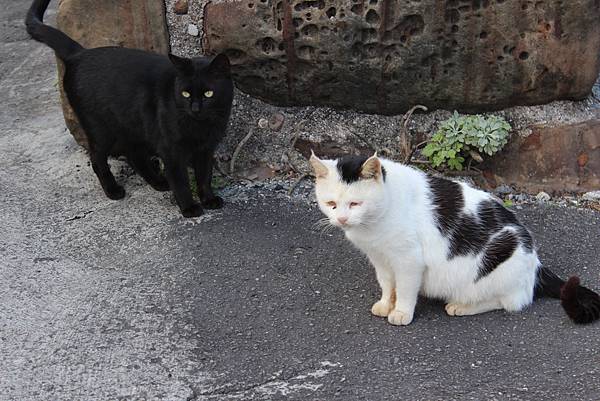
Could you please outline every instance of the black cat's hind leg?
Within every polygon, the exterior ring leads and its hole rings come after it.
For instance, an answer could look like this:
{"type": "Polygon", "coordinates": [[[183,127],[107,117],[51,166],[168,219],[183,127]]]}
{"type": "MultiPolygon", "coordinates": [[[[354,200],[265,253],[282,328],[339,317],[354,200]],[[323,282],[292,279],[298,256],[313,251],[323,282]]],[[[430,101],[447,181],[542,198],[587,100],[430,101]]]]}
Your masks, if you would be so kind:
{"type": "Polygon", "coordinates": [[[116,182],[114,175],[112,173],[108,164],[108,155],[110,147],[110,144],[106,143],[102,145],[95,144],[90,140],[90,159],[92,167],[99,180],[102,187],[107,197],[114,200],[118,200],[124,198],[125,194],[124,188],[116,182]]]}
{"type": "Polygon", "coordinates": [[[181,212],[184,217],[196,217],[203,214],[203,210],[202,206],[194,201],[189,183],[189,179],[187,170],[187,166],[175,157],[163,158],[166,175],[169,185],[173,192],[181,212]]]}
{"type": "Polygon", "coordinates": [[[89,147],[89,156],[92,167],[107,197],[114,200],[118,200],[125,197],[125,191],[123,187],[117,183],[108,163],[108,156],[117,141],[111,130],[107,129],[105,124],[88,113],[81,113],[76,111],[76,113],[88,139],[89,147]]]}
{"type": "Polygon", "coordinates": [[[160,174],[158,170],[158,166],[154,164],[149,154],[142,151],[128,152],[127,158],[128,162],[135,171],[154,189],[158,191],[166,191],[170,189],[167,179],[160,174]]]}
{"type": "Polygon", "coordinates": [[[194,168],[195,178],[197,183],[198,193],[203,206],[208,209],[218,209],[223,207],[223,199],[220,197],[215,195],[212,189],[212,181],[214,157],[212,152],[199,152],[194,158],[194,168]]]}

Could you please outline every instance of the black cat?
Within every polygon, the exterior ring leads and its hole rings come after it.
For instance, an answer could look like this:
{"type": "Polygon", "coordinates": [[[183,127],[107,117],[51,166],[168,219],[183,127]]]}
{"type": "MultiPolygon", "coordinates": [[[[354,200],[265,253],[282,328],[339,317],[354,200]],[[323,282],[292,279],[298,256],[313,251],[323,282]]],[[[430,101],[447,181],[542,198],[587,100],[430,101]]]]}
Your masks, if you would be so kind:
{"type": "Polygon", "coordinates": [[[126,192],[116,181],[107,163],[108,154],[125,155],[131,167],[158,191],[172,190],[183,215],[187,217],[200,216],[203,211],[202,206],[209,209],[222,207],[223,201],[213,193],[211,186],[214,151],[225,134],[233,98],[233,86],[228,58],[222,54],[211,60],[204,58],[187,59],[171,55],[167,57],[139,50],[111,47],[86,49],[62,32],[43,23],[43,15],[51,0],[34,0],[26,17],[27,32],[35,39],[51,47],[65,64],[64,87],[70,103],[88,137],[91,163],[106,195],[111,199],[122,199],[126,192]],[[202,207],[193,200],[187,171],[188,166],[193,166],[202,207]],[[166,179],[161,175],[157,166],[151,159],[156,155],[163,161],[166,179]]]}

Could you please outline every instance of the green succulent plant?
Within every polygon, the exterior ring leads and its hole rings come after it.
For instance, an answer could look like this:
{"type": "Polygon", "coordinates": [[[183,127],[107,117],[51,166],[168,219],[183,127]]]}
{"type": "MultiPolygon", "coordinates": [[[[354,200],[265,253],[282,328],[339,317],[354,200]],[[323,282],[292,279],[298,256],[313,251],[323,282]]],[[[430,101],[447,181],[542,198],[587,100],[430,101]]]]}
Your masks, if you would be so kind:
{"type": "Polygon", "coordinates": [[[428,158],[434,168],[445,166],[453,170],[462,170],[468,157],[480,162],[484,159],[480,156],[484,154],[490,156],[502,149],[507,142],[511,128],[510,124],[503,117],[493,116],[469,115],[461,116],[455,111],[452,117],[442,122],[438,130],[433,136],[430,141],[422,150],[422,154],[428,158]]]}

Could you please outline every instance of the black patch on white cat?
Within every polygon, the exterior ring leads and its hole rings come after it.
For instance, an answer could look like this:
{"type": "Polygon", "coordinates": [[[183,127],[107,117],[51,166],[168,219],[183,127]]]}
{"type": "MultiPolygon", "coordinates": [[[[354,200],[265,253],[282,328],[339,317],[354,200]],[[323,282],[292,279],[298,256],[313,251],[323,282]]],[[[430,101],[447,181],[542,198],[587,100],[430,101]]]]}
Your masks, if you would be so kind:
{"type": "Polygon", "coordinates": [[[447,237],[452,232],[458,221],[462,210],[464,206],[464,200],[461,188],[459,184],[453,181],[438,177],[428,176],[428,180],[432,194],[434,210],[434,214],[436,217],[436,223],[440,231],[447,237]]]}
{"type": "Polygon", "coordinates": [[[521,241],[521,245],[529,252],[532,252],[534,249],[533,242],[533,238],[527,228],[526,228],[519,223],[519,226],[516,227],[519,237],[521,241]]]}
{"type": "Polygon", "coordinates": [[[448,261],[458,256],[475,255],[483,252],[481,271],[478,279],[490,273],[500,264],[510,257],[519,244],[523,246],[529,252],[533,251],[533,240],[531,234],[518,220],[512,211],[508,210],[500,203],[491,199],[482,201],[478,206],[475,214],[463,213],[464,199],[460,184],[446,179],[435,177],[428,178],[432,196],[435,220],[439,230],[450,241],[450,247],[447,257],[448,261]],[[513,228],[513,232],[500,232],[507,227],[513,228]]]}
{"type": "Polygon", "coordinates": [[[450,237],[451,247],[450,245],[449,259],[458,256],[464,256],[470,254],[476,254],[480,252],[492,236],[507,227],[513,227],[516,232],[515,236],[527,251],[533,251],[533,241],[531,236],[527,229],[521,224],[513,213],[498,202],[493,200],[485,200],[479,204],[475,215],[462,213],[450,237]]]}
{"type": "Polygon", "coordinates": [[[497,202],[490,200],[486,200],[479,203],[476,215],[462,213],[456,225],[451,237],[450,258],[457,256],[479,253],[492,235],[496,233],[508,225],[518,224],[518,222],[513,214],[497,202]]]}
{"type": "MultiPolygon", "coordinates": [[[[360,175],[362,166],[371,156],[355,155],[348,155],[340,158],[337,163],[337,168],[343,181],[349,184],[357,181],[361,179],[360,175]]],[[[386,176],[386,172],[382,165],[382,174],[384,181],[386,176]]]]}
{"type": "Polygon", "coordinates": [[[477,281],[491,273],[502,263],[509,259],[512,256],[518,245],[519,241],[515,234],[509,230],[504,230],[490,240],[485,247],[482,257],[479,272],[476,281],[477,281]]]}

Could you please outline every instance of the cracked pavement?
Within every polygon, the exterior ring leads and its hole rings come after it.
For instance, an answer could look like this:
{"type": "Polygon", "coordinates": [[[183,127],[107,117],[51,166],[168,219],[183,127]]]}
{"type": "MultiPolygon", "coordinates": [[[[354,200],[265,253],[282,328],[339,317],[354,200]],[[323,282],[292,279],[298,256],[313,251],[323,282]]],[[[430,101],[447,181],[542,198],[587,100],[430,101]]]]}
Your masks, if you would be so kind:
{"type": "MultiPolygon", "coordinates": [[[[321,216],[313,204],[286,195],[286,189],[268,192],[263,188],[230,187],[222,192],[227,207],[196,219],[182,219],[166,194],[154,192],[119,161],[112,164],[129,194],[124,201],[106,200],[82,150],[66,131],[58,103],[54,57],[48,48],[27,39],[21,22],[29,1],[7,0],[0,15],[0,198],[0,400],[456,400],[597,400],[600,396],[600,338],[597,325],[578,327],[570,323],[555,300],[541,300],[519,315],[500,312],[465,318],[446,317],[441,302],[420,299],[413,324],[398,328],[368,313],[378,294],[374,273],[362,256],[347,243],[339,232],[322,233],[313,225],[321,216]]],[[[600,290],[600,213],[545,204],[516,211],[534,232],[543,262],[559,274],[577,273],[588,286],[600,290]]],[[[51,21],[57,4],[52,2],[51,21]]]]}

